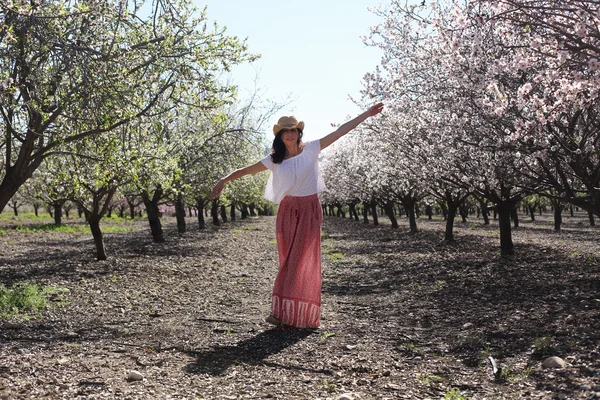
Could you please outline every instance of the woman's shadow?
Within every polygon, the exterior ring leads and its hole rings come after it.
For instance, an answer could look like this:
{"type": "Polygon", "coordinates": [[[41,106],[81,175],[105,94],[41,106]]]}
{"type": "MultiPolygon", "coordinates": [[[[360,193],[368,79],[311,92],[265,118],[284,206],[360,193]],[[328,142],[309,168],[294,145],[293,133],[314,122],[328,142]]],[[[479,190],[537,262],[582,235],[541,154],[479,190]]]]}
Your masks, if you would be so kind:
{"type": "Polygon", "coordinates": [[[231,346],[218,346],[210,350],[202,351],[192,351],[186,352],[191,356],[196,358],[195,362],[188,364],[185,368],[186,373],[205,373],[216,376],[224,374],[231,365],[244,364],[274,366],[281,368],[298,369],[327,374],[331,374],[331,371],[320,370],[318,371],[295,366],[286,366],[264,360],[271,355],[278,353],[302,340],[315,332],[307,329],[299,329],[295,330],[271,329],[231,346]]]}

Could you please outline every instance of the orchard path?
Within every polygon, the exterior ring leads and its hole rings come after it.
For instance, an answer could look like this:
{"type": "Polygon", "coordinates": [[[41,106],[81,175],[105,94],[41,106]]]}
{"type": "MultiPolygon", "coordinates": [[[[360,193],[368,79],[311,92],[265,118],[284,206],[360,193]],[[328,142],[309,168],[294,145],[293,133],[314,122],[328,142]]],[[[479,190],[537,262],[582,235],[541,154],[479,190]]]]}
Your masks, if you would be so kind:
{"type": "Polygon", "coordinates": [[[405,220],[396,232],[384,223],[379,227],[327,216],[323,226],[323,319],[320,331],[274,330],[262,320],[268,314],[270,292],[277,266],[273,217],[260,217],[178,237],[173,223],[166,221],[167,243],[152,244],[144,221],[135,222],[133,232],[106,234],[109,261],[94,262],[91,235],[10,232],[0,237],[0,280],[6,284],[26,280],[68,288],[69,292],[52,300],[68,302],[45,313],[41,320],[0,322],[0,399],[338,399],[344,393],[355,399],[442,399],[451,393],[472,399],[583,399],[600,397],[600,229],[585,227],[585,218],[567,219],[563,233],[553,233],[549,221],[524,222],[514,235],[518,255],[508,261],[499,258],[497,227],[485,227],[478,221],[457,225],[457,243],[443,243],[443,221],[419,220],[420,234],[409,235],[405,220]],[[561,356],[568,364],[565,369],[541,369],[541,361],[551,355],[561,356]],[[503,374],[495,381],[487,356],[492,356],[503,368],[503,374]],[[143,373],[144,380],[131,383],[125,378],[131,369],[143,373]]]}

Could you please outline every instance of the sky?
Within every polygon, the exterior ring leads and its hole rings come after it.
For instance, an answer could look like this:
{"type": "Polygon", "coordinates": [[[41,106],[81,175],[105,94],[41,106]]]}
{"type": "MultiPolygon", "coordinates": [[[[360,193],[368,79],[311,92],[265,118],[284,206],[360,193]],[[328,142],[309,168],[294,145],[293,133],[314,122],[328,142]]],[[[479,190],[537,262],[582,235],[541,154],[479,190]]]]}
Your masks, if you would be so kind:
{"type": "Polygon", "coordinates": [[[256,84],[264,91],[263,97],[282,102],[290,95],[292,102],[274,116],[265,133],[270,140],[272,136],[272,127],[280,116],[292,115],[305,122],[304,141],[319,139],[334,130],[330,123],[342,123],[363,111],[349,99],[349,95],[359,99],[363,75],[373,71],[380,62],[382,54],[381,50],[364,45],[361,36],[368,35],[370,27],[379,24],[382,20],[368,9],[380,5],[380,0],[195,0],[197,7],[201,9],[207,6],[206,18],[226,27],[229,35],[247,39],[250,52],[262,54],[262,58],[251,64],[234,67],[231,78],[238,86],[242,97],[254,91],[256,84]]]}

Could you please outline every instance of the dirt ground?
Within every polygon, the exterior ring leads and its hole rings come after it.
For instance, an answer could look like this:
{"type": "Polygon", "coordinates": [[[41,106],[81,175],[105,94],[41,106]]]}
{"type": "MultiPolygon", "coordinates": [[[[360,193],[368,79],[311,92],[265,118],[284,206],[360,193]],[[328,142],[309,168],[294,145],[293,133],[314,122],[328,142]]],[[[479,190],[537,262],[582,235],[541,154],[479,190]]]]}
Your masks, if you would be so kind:
{"type": "Polygon", "coordinates": [[[419,219],[419,233],[410,235],[405,219],[396,232],[384,220],[380,226],[328,216],[323,223],[323,298],[322,327],[316,331],[274,329],[262,320],[269,313],[270,291],[278,267],[273,217],[252,218],[197,232],[191,220],[188,234],[177,236],[172,218],[164,218],[167,243],[153,244],[145,221],[136,221],[132,232],[106,234],[109,261],[95,262],[91,235],[50,232],[29,233],[13,231],[0,235],[0,282],[8,285],[25,280],[69,289],[51,300],[56,304],[39,319],[0,321],[0,399],[518,399],[600,399],[600,227],[588,228],[587,216],[565,217],[564,231],[555,234],[548,216],[530,223],[524,215],[514,237],[517,255],[507,260],[499,256],[497,226],[485,226],[478,220],[456,224],[456,243],[443,242],[444,221],[419,219]],[[542,360],[555,355],[567,362],[564,368],[542,368],[542,360]],[[127,380],[132,369],[141,373],[143,380],[127,380]],[[494,375],[489,356],[495,360],[500,370],[494,375]]]}

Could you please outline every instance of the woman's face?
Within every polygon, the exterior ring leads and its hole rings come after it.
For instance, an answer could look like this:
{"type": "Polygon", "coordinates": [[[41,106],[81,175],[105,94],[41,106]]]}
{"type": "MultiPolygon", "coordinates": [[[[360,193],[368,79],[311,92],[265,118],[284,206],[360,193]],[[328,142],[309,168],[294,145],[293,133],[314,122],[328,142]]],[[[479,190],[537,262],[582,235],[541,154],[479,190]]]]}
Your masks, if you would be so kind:
{"type": "Polygon", "coordinates": [[[283,142],[286,146],[291,146],[296,145],[299,137],[299,131],[295,128],[291,128],[293,129],[283,129],[282,132],[281,138],[283,142]]]}

